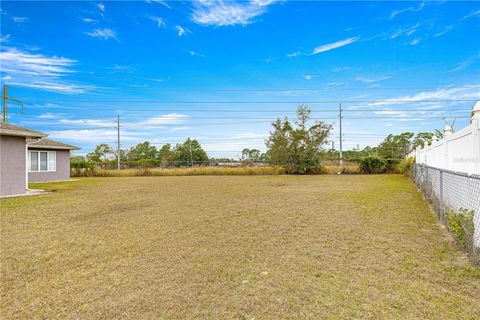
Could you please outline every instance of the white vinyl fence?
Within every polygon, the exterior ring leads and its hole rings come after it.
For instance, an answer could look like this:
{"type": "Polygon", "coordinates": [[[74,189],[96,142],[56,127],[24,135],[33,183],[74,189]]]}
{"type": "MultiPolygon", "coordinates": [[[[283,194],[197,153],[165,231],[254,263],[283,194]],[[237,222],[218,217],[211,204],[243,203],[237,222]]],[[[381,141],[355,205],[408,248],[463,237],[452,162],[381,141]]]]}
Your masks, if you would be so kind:
{"type": "Polygon", "coordinates": [[[431,145],[426,146],[423,148],[418,148],[409,155],[416,157],[416,163],[425,165],[436,168],[471,174],[480,174],[480,102],[477,102],[472,112],[471,124],[453,134],[450,126],[445,126],[445,131],[444,138],[438,141],[434,140],[431,145]]]}
{"type": "Polygon", "coordinates": [[[454,212],[460,212],[473,214],[472,222],[474,230],[466,230],[465,238],[461,241],[475,264],[480,265],[480,102],[477,102],[472,111],[471,121],[469,125],[453,134],[451,126],[446,125],[444,139],[438,140],[434,139],[431,145],[416,149],[408,156],[415,156],[415,163],[413,169],[413,178],[415,183],[432,205],[439,216],[440,220],[448,226],[448,215],[454,212]]]}

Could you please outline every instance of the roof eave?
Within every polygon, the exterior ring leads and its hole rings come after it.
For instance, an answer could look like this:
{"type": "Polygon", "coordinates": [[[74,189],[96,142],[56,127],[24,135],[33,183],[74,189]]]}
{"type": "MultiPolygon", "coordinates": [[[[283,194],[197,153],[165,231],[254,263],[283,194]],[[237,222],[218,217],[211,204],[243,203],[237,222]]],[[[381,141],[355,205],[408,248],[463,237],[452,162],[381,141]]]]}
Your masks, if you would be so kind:
{"type": "Polygon", "coordinates": [[[71,146],[56,146],[38,145],[29,145],[28,148],[31,149],[40,149],[59,150],[79,150],[82,148],[71,146]]]}
{"type": "Polygon", "coordinates": [[[48,134],[39,133],[37,134],[32,133],[20,132],[13,130],[4,129],[0,130],[0,135],[13,136],[17,136],[29,138],[44,138],[48,136],[48,134]]]}

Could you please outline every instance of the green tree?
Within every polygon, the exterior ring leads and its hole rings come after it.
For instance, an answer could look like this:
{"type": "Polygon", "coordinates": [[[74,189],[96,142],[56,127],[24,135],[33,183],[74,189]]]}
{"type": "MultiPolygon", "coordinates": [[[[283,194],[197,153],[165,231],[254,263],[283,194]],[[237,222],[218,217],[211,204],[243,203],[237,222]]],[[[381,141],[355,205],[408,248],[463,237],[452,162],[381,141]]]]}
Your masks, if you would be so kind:
{"type": "Polygon", "coordinates": [[[260,150],[254,149],[250,149],[248,155],[249,159],[253,160],[254,161],[259,161],[261,157],[261,153],[260,150]]]}
{"type": "Polygon", "coordinates": [[[307,106],[302,105],[297,108],[297,118],[294,127],[286,117],[283,121],[278,119],[272,123],[273,129],[270,133],[270,135],[266,141],[267,149],[267,158],[271,164],[284,166],[288,173],[313,173],[319,171],[321,158],[322,146],[327,142],[327,138],[332,126],[320,121],[316,121],[310,126],[308,126],[311,112],[307,106]]]}
{"type": "Polygon", "coordinates": [[[172,154],[172,149],[170,144],[164,144],[158,151],[157,155],[157,159],[162,160],[168,160],[171,158],[172,154]]]}
{"type": "Polygon", "coordinates": [[[206,153],[202,148],[200,144],[197,140],[193,139],[187,138],[183,144],[177,144],[174,149],[172,155],[173,160],[177,162],[177,165],[192,165],[196,163],[208,162],[208,157],[206,153]]]}
{"type": "Polygon", "coordinates": [[[250,149],[246,148],[245,147],[242,151],[242,159],[247,159],[249,157],[250,149]]]}
{"type": "Polygon", "coordinates": [[[155,159],[157,158],[157,151],[156,147],[150,144],[150,142],[146,141],[142,143],[140,143],[130,149],[130,159],[136,161],[138,160],[155,159]]]}
{"type": "Polygon", "coordinates": [[[103,144],[98,144],[93,152],[87,154],[86,158],[90,161],[92,161],[98,163],[108,160],[108,156],[112,154],[112,151],[111,147],[107,144],[101,143],[103,144]]]}

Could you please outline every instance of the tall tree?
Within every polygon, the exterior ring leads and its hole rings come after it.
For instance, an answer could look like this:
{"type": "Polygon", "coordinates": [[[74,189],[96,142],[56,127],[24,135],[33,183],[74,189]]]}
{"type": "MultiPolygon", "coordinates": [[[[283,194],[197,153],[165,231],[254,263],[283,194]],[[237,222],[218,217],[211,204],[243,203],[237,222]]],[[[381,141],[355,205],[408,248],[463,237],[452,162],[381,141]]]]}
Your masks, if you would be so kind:
{"type": "Polygon", "coordinates": [[[137,160],[156,159],[157,157],[157,151],[156,147],[150,144],[150,142],[146,141],[142,143],[140,143],[130,149],[130,156],[131,160],[137,160]]]}
{"type": "Polygon", "coordinates": [[[207,162],[209,160],[207,154],[202,148],[200,144],[197,140],[193,139],[187,138],[183,144],[177,144],[173,152],[173,160],[177,162],[178,165],[189,165],[197,163],[207,162]]]}
{"type": "Polygon", "coordinates": [[[112,150],[110,146],[107,144],[101,143],[103,144],[98,144],[93,152],[87,154],[87,159],[90,161],[96,162],[98,163],[107,160],[109,155],[112,154],[112,150]]]}
{"type": "Polygon", "coordinates": [[[312,173],[317,172],[320,168],[320,158],[323,146],[327,141],[328,136],[332,126],[321,121],[315,121],[312,125],[308,125],[310,118],[311,111],[306,105],[300,105],[297,110],[297,118],[294,127],[286,117],[283,121],[278,119],[272,123],[273,129],[270,133],[270,135],[266,141],[267,149],[267,157],[271,164],[285,166],[288,173],[312,173]]]}

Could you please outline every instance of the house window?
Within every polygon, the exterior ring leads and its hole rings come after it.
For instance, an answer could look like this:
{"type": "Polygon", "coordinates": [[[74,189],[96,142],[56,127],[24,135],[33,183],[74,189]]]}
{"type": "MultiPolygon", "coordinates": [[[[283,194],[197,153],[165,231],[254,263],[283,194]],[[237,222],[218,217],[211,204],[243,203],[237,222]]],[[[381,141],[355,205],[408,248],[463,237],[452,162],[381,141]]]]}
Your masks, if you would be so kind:
{"type": "Polygon", "coordinates": [[[29,171],[33,172],[38,171],[56,171],[56,151],[29,151],[29,171]]]}

